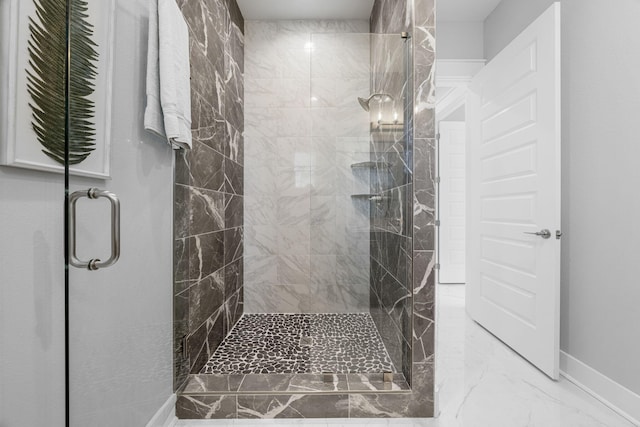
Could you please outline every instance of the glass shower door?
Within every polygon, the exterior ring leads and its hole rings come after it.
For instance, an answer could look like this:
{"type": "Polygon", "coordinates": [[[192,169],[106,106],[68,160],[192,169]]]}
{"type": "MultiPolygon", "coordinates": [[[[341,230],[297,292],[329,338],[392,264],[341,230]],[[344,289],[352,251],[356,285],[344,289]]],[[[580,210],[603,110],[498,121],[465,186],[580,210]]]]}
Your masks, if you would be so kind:
{"type": "Polygon", "coordinates": [[[143,123],[147,43],[148,2],[144,0],[69,0],[67,4],[69,29],[67,113],[67,242],[69,246],[67,268],[69,416],[71,426],[144,426],[172,393],[172,240],[173,151],[165,141],[144,131],[143,123]]]}

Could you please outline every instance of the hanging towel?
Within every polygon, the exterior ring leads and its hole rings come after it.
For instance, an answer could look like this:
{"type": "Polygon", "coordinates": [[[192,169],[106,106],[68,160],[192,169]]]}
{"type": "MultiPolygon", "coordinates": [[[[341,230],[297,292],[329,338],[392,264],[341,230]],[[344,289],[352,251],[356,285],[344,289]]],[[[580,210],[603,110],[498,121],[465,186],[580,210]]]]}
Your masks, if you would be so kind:
{"type": "Polygon", "coordinates": [[[189,39],[188,28],[180,10],[174,0],[150,0],[149,36],[147,66],[147,104],[145,112],[144,124],[146,129],[166,138],[175,149],[192,147],[191,127],[190,74],[189,55],[189,39]]]}

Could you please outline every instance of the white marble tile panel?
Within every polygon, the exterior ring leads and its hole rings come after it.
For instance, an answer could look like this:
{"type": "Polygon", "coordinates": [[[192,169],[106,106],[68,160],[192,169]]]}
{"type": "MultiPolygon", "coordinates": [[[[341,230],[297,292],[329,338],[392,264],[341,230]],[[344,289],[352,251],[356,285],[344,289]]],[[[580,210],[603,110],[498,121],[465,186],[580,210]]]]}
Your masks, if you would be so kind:
{"type": "Polygon", "coordinates": [[[245,108],[245,138],[259,137],[266,138],[272,138],[278,136],[278,120],[280,116],[277,109],[267,108],[245,108]]]}
{"type": "Polygon", "coordinates": [[[283,56],[280,50],[266,42],[258,44],[247,44],[245,48],[245,76],[252,78],[277,78],[282,77],[283,64],[282,61],[283,56]]]}
{"type": "Polygon", "coordinates": [[[253,167],[249,164],[245,164],[244,195],[248,197],[257,197],[264,196],[277,197],[277,177],[269,167],[253,167]],[[250,168],[250,172],[246,172],[246,168],[250,168]]]}
{"type": "Polygon", "coordinates": [[[341,63],[345,60],[343,55],[338,54],[334,49],[316,49],[314,48],[311,53],[311,64],[310,75],[312,79],[323,78],[331,78],[335,79],[339,78],[346,67],[346,66],[341,63]]]}
{"type": "Polygon", "coordinates": [[[311,252],[312,256],[318,254],[329,255],[337,253],[336,239],[340,238],[339,231],[336,227],[335,221],[321,224],[313,224],[310,229],[311,243],[311,252]]]}
{"type": "Polygon", "coordinates": [[[309,303],[310,297],[310,291],[308,285],[302,284],[269,284],[258,286],[252,286],[245,289],[245,313],[300,313],[304,312],[305,308],[309,303]]]}
{"type": "Polygon", "coordinates": [[[311,108],[312,127],[312,131],[311,135],[315,137],[336,137],[336,124],[335,109],[330,107],[324,107],[320,108],[311,108]]]}
{"type": "Polygon", "coordinates": [[[313,255],[311,258],[310,270],[311,283],[315,285],[314,289],[316,289],[323,286],[336,285],[337,260],[335,255],[313,255]]]}
{"type": "Polygon", "coordinates": [[[250,287],[255,285],[268,284],[278,284],[277,269],[277,255],[270,255],[264,256],[260,256],[244,256],[244,270],[245,286],[250,287]]]}
{"type": "Polygon", "coordinates": [[[278,99],[278,106],[289,108],[305,108],[310,107],[311,100],[310,95],[310,83],[308,77],[306,78],[285,78],[277,80],[277,92],[274,96],[278,99]]]}
{"type": "Polygon", "coordinates": [[[369,114],[360,108],[358,104],[347,107],[337,107],[335,111],[335,132],[336,136],[364,137],[369,136],[370,132],[369,118],[369,114]]]}
{"type": "Polygon", "coordinates": [[[328,137],[312,137],[311,142],[311,150],[312,156],[311,169],[324,169],[334,167],[336,166],[336,152],[334,138],[328,137]]]}
{"type": "Polygon", "coordinates": [[[272,227],[277,234],[277,252],[281,255],[309,255],[311,250],[310,226],[306,224],[302,225],[289,225],[272,227]]]}
{"type": "MultiPolygon", "coordinates": [[[[279,95],[281,89],[280,84],[281,80],[273,78],[245,78],[244,82],[245,92],[245,109],[262,108],[271,108],[284,106],[282,100],[279,95]]],[[[253,110],[245,110],[250,112],[253,110]]]]}
{"type": "Polygon", "coordinates": [[[278,254],[278,238],[277,229],[270,225],[248,225],[244,227],[244,257],[256,257],[274,255],[278,254]]]}
{"type": "Polygon", "coordinates": [[[369,278],[370,262],[369,257],[358,254],[350,254],[337,258],[336,279],[336,283],[344,283],[365,285],[369,286],[369,278]]]}
{"type": "Polygon", "coordinates": [[[244,200],[244,226],[257,226],[266,225],[273,226],[277,220],[277,197],[263,194],[253,196],[245,195],[244,200]]]}
{"type": "Polygon", "coordinates": [[[277,120],[277,136],[282,137],[300,137],[311,136],[312,124],[312,120],[310,110],[305,108],[279,108],[274,110],[277,120]]]}
{"type": "Polygon", "coordinates": [[[369,78],[343,78],[335,81],[335,106],[342,107],[350,107],[361,108],[357,99],[358,97],[367,98],[371,95],[369,78]]]}
{"type": "Polygon", "coordinates": [[[311,171],[306,168],[278,167],[276,187],[277,194],[280,196],[309,196],[311,191],[311,171]]]}
{"type": "Polygon", "coordinates": [[[335,224],[336,212],[336,198],[333,194],[326,196],[317,196],[313,195],[311,198],[310,209],[310,222],[312,226],[330,223],[331,224],[335,224]]]}
{"type": "Polygon", "coordinates": [[[311,146],[311,139],[306,137],[281,137],[276,139],[277,155],[277,164],[278,168],[283,169],[310,170],[312,165],[311,146]]]}
{"type": "Polygon", "coordinates": [[[278,196],[277,201],[277,216],[279,225],[310,225],[310,220],[309,216],[310,210],[310,199],[309,195],[304,195],[302,196],[278,196]]]}
{"type": "Polygon", "coordinates": [[[335,195],[337,191],[339,184],[336,178],[338,175],[338,169],[335,167],[330,167],[326,168],[316,168],[311,170],[311,194],[313,198],[322,196],[326,197],[335,195]]]}
{"type": "Polygon", "coordinates": [[[278,283],[281,284],[308,284],[310,281],[310,255],[288,254],[282,254],[277,257],[278,283]]]}
{"type": "Polygon", "coordinates": [[[280,61],[281,75],[283,78],[304,79],[309,80],[311,63],[311,49],[307,49],[303,48],[290,48],[284,49],[279,52],[280,56],[280,61]]]}
{"type": "MultiPolygon", "coordinates": [[[[311,99],[311,107],[336,107],[338,95],[342,100],[342,96],[337,94],[337,86],[340,82],[335,79],[329,78],[312,78],[310,87],[311,99]]],[[[351,100],[357,102],[355,97],[351,100]]],[[[367,93],[368,89],[361,94],[367,93]]]]}

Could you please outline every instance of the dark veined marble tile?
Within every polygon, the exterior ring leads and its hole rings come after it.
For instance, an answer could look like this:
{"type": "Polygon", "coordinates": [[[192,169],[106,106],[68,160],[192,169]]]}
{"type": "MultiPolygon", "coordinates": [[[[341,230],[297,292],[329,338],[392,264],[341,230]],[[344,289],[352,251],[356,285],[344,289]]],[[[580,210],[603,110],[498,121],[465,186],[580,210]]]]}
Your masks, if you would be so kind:
{"type": "Polygon", "coordinates": [[[241,317],[243,313],[243,290],[238,290],[237,292],[229,296],[226,300],[224,306],[224,336],[228,335],[229,331],[235,326],[241,317]]]}
{"type": "Polygon", "coordinates": [[[403,317],[407,312],[406,306],[412,303],[412,292],[406,288],[392,276],[388,273],[383,275],[380,296],[383,308],[391,317],[396,326],[401,330],[404,324],[403,317]]]}
{"type": "Polygon", "coordinates": [[[434,351],[434,339],[435,325],[434,321],[435,291],[435,268],[434,254],[431,250],[427,252],[414,252],[414,296],[413,319],[413,351],[414,363],[429,361],[433,357],[434,351]]]}
{"type": "Polygon", "coordinates": [[[195,187],[218,191],[224,191],[225,183],[224,156],[196,139],[191,150],[180,150],[176,157],[176,173],[175,178],[177,183],[195,187]]]}
{"type": "Polygon", "coordinates": [[[348,395],[344,394],[332,395],[244,395],[238,396],[237,414],[238,418],[347,418],[349,415],[349,402],[348,395]]]}
{"type": "Polygon", "coordinates": [[[422,191],[427,191],[434,195],[435,195],[435,180],[436,174],[435,165],[436,161],[435,156],[435,139],[415,138],[414,143],[415,156],[414,161],[415,166],[414,179],[414,187],[422,191]]]}
{"type": "Polygon", "coordinates": [[[243,260],[244,259],[240,258],[230,263],[225,266],[224,271],[225,278],[224,279],[225,285],[224,289],[225,291],[225,299],[229,297],[237,292],[242,288],[243,284],[243,260]]]}
{"type": "Polygon", "coordinates": [[[407,19],[407,2],[404,0],[376,0],[371,15],[371,31],[377,33],[399,33],[406,30],[410,25],[407,19]]]}
{"type": "Polygon", "coordinates": [[[239,8],[236,0],[225,0],[225,3],[228,9],[231,22],[237,26],[244,33],[244,18],[239,8]]]}
{"type": "Polygon", "coordinates": [[[176,416],[180,419],[232,419],[236,418],[236,396],[201,396],[179,395],[176,404],[176,416]]]}
{"type": "Polygon", "coordinates": [[[377,374],[348,374],[347,377],[349,391],[368,391],[366,392],[375,391],[410,391],[410,387],[403,376],[398,374],[394,375],[393,381],[389,382],[385,382],[383,378],[383,373],[377,374]]]}
{"type": "Polygon", "coordinates": [[[231,69],[225,83],[225,119],[236,129],[242,130],[244,126],[243,122],[244,120],[244,87],[242,77],[238,65],[234,60],[229,65],[231,69]]]}
{"type": "Polygon", "coordinates": [[[174,211],[174,236],[177,238],[187,237],[190,233],[191,214],[190,191],[187,186],[179,185],[174,185],[174,203],[173,207],[174,211]]]}
{"type": "Polygon", "coordinates": [[[184,357],[183,347],[184,343],[183,338],[188,335],[188,311],[189,307],[188,290],[174,296],[173,305],[173,333],[174,355],[174,390],[178,389],[185,381],[190,369],[188,357],[184,357]]]}
{"type": "Polygon", "coordinates": [[[206,277],[222,268],[224,264],[224,231],[218,231],[190,237],[186,239],[189,246],[189,274],[188,278],[191,283],[195,281],[201,280],[206,277]]]}
{"type": "Polygon", "coordinates": [[[225,180],[225,192],[240,195],[244,195],[244,168],[240,165],[229,158],[225,158],[224,176],[225,180]]]}
{"type": "Polygon", "coordinates": [[[224,155],[242,166],[244,163],[244,139],[243,132],[244,122],[243,119],[240,128],[227,121],[226,124],[226,139],[227,143],[224,148],[224,155]]]}
{"type": "Polygon", "coordinates": [[[206,277],[189,288],[189,331],[195,331],[222,307],[224,300],[224,280],[223,269],[218,271],[206,277]]]}
{"type": "Polygon", "coordinates": [[[189,235],[198,235],[215,231],[224,230],[225,218],[224,194],[219,192],[192,187],[188,187],[189,199],[189,205],[186,207],[189,211],[189,235]]]}
{"type": "MultiPolygon", "coordinates": [[[[203,350],[207,337],[208,332],[206,324],[202,324],[196,331],[187,336],[186,341],[187,353],[189,360],[189,373],[196,373],[200,371],[195,368],[201,363],[204,363],[203,358],[203,350]]],[[[206,352],[204,352],[205,356],[206,352]]]]}
{"type": "Polygon", "coordinates": [[[197,109],[197,113],[199,117],[198,127],[194,127],[192,123],[192,133],[193,139],[204,144],[220,153],[224,154],[227,143],[227,133],[226,122],[221,114],[214,109],[211,105],[203,100],[203,98],[198,96],[197,99],[198,105],[192,106],[192,110],[197,109]]]}
{"type": "Polygon", "coordinates": [[[182,392],[187,394],[192,393],[221,392],[234,392],[238,390],[246,375],[227,375],[205,374],[193,374],[188,376],[188,380],[182,392]]]}
{"type": "Polygon", "coordinates": [[[244,236],[244,227],[237,227],[235,228],[231,228],[224,230],[224,264],[227,265],[233,261],[237,260],[243,256],[244,236]]]}
{"type": "Polygon", "coordinates": [[[378,394],[374,393],[350,395],[350,418],[399,418],[410,417],[421,418],[434,417],[434,397],[433,364],[414,364],[412,394],[378,394]]]}
{"type": "Polygon", "coordinates": [[[436,11],[435,4],[435,0],[414,0],[415,16],[415,26],[435,27],[435,15],[436,11]]]}
{"type": "Polygon", "coordinates": [[[205,330],[205,334],[202,346],[197,354],[193,355],[190,354],[190,359],[192,364],[191,371],[192,374],[198,373],[202,368],[206,362],[221,343],[224,337],[224,321],[223,308],[217,311],[207,320],[203,326],[205,330]]]}
{"type": "Polygon", "coordinates": [[[211,60],[197,43],[191,39],[190,46],[191,76],[191,90],[197,93],[218,112],[224,115],[224,73],[223,50],[220,51],[220,59],[213,63],[211,60]]]}
{"type": "Polygon", "coordinates": [[[192,283],[189,279],[189,245],[186,238],[174,239],[174,258],[173,256],[174,264],[174,294],[181,292],[189,287],[192,283]]]}
{"type": "Polygon", "coordinates": [[[241,227],[243,224],[244,211],[243,200],[243,196],[228,194],[228,193],[224,195],[225,207],[224,211],[225,223],[225,229],[241,227]]]}

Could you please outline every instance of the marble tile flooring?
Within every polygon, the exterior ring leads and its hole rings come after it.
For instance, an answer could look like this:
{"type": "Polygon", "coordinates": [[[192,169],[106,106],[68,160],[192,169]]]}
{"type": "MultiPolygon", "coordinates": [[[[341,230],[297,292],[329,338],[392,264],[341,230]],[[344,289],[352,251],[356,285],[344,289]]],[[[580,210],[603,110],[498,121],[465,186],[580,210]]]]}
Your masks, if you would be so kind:
{"type": "Polygon", "coordinates": [[[176,425],[180,427],[217,426],[249,427],[286,426],[331,427],[335,426],[400,427],[616,427],[632,427],[632,424],[562,377],[558,383],[550,380],[486,331],[469,319],[464,310],[464,287],[457,285],[440,285],[438,289],[438,338],[436,380],[439,390],[439,417],[434,419],[326,419],[181,421],[176,425]]]}
{"type": "Polygon", "coordinates": [[[353,373],[373,373],[396,372],[369,313],[355,313],[353,314],[244,314],[229,334],[216,350],[202,370],[201,374],[296,374],[329,372],[342,374],[353,373]]]}

